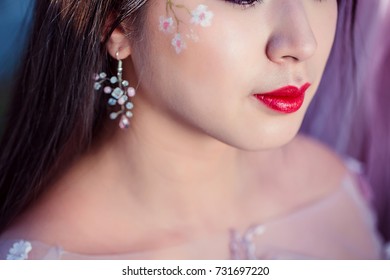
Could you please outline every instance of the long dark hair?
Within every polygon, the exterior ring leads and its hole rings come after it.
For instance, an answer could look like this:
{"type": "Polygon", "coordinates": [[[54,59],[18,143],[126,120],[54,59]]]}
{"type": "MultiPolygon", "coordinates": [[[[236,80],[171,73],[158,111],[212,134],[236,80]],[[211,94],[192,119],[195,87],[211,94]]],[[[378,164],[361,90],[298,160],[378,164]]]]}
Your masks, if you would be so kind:
{"type": "Polygon", "coordinates": [[[92,140],[100,131],[105,113],[104,101],[93,90],[92,74],[108,67],[109,60],[104,45],[112,31],[126,20],[129,36],[141,36],[143,15],[147,0],[91,0],[87,1],[71,0],[35,0],[34,15],[34,24],[12,97],[7,124],[0,146],[0,233],[19,214],[44,191],[45,187],[74,160],[91,147],[92,140]]]}
{"type": "MultiPolygon", "coordinates": [[[[7,126],[0,147],[0,233],[4,230],[14,219],[19,214],[40,195],[53,180],[76,159],[90,148],[93,140],[100,132],[106,113],[104,102],[95,94],[91,80],[95,72],[110,67],[102,33],[107,38],[114,28],[124,21],[130,22],[132,36],[141,36],[143,14],[147,0],[92,0],[88,1],[70,0],[40,0],[36,3],[34,17],[35,23],[32,29],[30,40],[13,95],[7,126]],[[111,15],[115,15],[113,22],[107,26],[111,15]]],[[[345,12],[349,6],[344,5],[345,0],[338,1],[340,11],[345,12]]],[[[340,26],[349,26],[344,16],[340,26]]]]}

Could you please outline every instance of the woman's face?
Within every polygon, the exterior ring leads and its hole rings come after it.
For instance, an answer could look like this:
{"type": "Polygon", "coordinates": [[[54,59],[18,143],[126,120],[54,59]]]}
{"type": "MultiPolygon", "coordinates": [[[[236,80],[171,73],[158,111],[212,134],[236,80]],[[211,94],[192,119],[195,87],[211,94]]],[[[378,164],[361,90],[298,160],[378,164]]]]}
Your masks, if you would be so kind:
{"type": "MultiPolygon", "coordinates": [[[[208,136],[235,147],[248,150],[262,149],[283,145],[293,138],[300,126],[306,110],[318,86],[328,58],[334,38],[337,18],[337,0],[266,0],[262,1],[238,0],[155,0],[148,8],[144,39],[132,45],[132,59],[137,76],[140,77],[140,89],[135,102],[141,108],[151,108],[163,118],[180,124],[181,128],[208,136]],[[309,85],[302,103],[302,91],[286,90],[286,85],[302,89],[309,85]],[[276,91],[283,88],[282,92],[266,95],[257,95],[276,91]]],[[[137,121],[136,114],[133,122],[137,121]]]]}

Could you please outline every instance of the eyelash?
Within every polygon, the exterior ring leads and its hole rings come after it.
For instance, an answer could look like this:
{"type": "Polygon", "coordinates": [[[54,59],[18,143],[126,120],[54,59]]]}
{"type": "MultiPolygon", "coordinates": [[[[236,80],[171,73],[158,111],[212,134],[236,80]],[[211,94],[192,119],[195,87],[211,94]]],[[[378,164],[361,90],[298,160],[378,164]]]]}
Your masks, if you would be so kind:
{"type": "Polygon", "coordinates": [[[259,4],[263,2],[263,0],[226,0],[224,1],[229,2],[234,5],[239,5],[244,7],[242,8],[247,8],[255,6],[258,2],[259,4]]]}
{"type": "MultiPolygon", "coordinates": [[[[225,1],[230,3],[234,5],[239,5],[244,7],[242,8],[248,8],[253,7],[257,4],[261,4],[264,0],[225,0],[225,1]]],[[[323,2],[327,0],[325,0],[314,0],[317,2],[323,2]]]]}

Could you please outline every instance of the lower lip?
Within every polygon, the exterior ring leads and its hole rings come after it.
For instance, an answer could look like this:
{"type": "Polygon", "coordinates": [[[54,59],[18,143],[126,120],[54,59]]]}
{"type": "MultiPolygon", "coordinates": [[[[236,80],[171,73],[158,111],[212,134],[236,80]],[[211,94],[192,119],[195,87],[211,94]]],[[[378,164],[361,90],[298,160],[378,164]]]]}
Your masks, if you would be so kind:
{"type": "Polygon", "coordinates": [[[271,109],[279,112],[287,114],[296,112],[300,109],[303,104],[306,90],[311,86],[307,83],[299,89],[297,87],[289,86],[285,87],[274,92],[263,94],[255,94],[255,97],[261,102],[271,109]]]}

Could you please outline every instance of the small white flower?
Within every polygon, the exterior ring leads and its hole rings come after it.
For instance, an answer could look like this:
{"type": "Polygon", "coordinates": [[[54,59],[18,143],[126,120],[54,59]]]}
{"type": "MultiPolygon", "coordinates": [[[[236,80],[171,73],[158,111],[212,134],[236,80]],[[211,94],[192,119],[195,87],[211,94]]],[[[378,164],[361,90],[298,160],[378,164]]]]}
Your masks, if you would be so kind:
{"type": "Polygon", "coordinates": [[[165,33],[173,33],[174,25],[174,21],[172,17],[166,18],[163,16],[160,17],[160,22],[159,29],[165,33]]]}
{"type": "Polygon", "coordinates": [[[207,6],[200,4],[196,9],[191,12],[192,16],[191,23],[197,25],[201,25],[202,27],[206,27],[211,25],[212,20],[214,16],[213,12],[209,11],[207,6]]]}
{"type": "Polygon", "coordinates": [[[30,242],[22,240],[19,241],[14,243],[12,248],[10,249],[8,254],[7,256],[7,260],[24,260],[28,259],[28,255],[31,250],[32,250],[32,246],[30,242]]]}
{"type": "Polygon", "coordinates": [[[187,47],[186,44],[182,38],[180,33],[177,33],[174,38],[173,38],[171,43],[173,47],[174,47],[177,54],[179,54],[187,47]]]}

